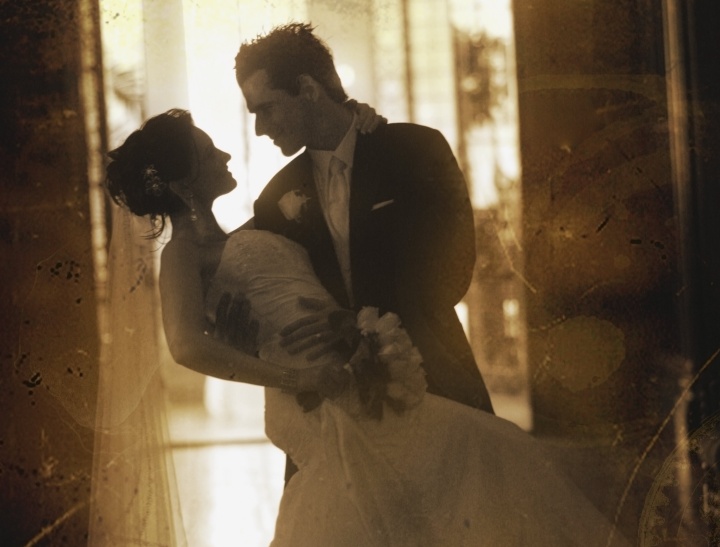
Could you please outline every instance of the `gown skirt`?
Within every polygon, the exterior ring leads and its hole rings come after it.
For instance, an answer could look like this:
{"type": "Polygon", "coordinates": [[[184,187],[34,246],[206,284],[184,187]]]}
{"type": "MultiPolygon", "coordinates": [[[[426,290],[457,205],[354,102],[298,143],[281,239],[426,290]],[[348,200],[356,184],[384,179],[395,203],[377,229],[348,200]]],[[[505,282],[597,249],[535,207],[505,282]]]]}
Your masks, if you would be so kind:
{"type": "MultiPolygon", "coordinates": [[[[418,403],[400,413],[386,407],[381,420],[366,416],[360,409],[356,391],[350,389],[336,400],[327,400],[310,412],[303,411],[294,396],[272,388],[265,388],[265,430],[271,441],[291,457],[299,469],[284,488],[272,547],[440,547],[567,546],[600,547],[630,545],[568,478],[559,471],[536,439],[507,420],[425,392],[418,403]]],[[[298,302],[299,295],[326,302],[327,307],[337,306],[316,278],[303,247],[270,232],[247,230],[237,232],[229,238],[219,267],[207,296],[208,310],[214,310],[222,292],[241,292],[249,299],[260,326],[260,357],[293,368],[316,366],[302,355],[289,355],[279,346],[279,330],[309,312],[298,302]]],[[[323,359],[336,360],[341,357],[330,354],[323,359]]]]}

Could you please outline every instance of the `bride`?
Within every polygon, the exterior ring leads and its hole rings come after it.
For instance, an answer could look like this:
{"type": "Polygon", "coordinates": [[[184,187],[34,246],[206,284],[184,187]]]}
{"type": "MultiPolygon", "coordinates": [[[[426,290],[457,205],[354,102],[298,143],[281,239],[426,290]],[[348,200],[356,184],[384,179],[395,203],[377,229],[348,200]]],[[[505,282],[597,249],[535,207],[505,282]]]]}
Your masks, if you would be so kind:
{"type": "Polygon", "coordinates": [[[189,112],[174,110],[150,119],[111,154],[106,178],[111,197],[137,215],[150,217],[159,236],[169,216],[173,234],[162,252],[160,279],[164,330],[175,361],[214,377],[266,386],[265,427],[271,441],[290,455],[300,469],[285,487],[276,524],[273,546],[564,546],[626,545],[623,539],[573,484],[554,468],[535,439],[503,419],[425,392],[422,358],[395,315],[362,308],[353,327],[344,331],[348,343],[311,361],[306,352],[292,355],[281,343],[280,332],[309,313],[300,298],[309,298],[329,308],[340,309],[316,278],[303,247],[268,232],[243,228],[227,236],[216,223],[210,207],[215,199],[237,185],[227,168],[228,154],[217,149],[208,135],[193,125],[189,112]],[[248,298],[257,327],[258,358],[235,348],[212,335],[212,320],[223,294],[241,292],[248,298]],[[322,403],[304,408],[298,404],[298,394],[319,393],[322,403]]]}

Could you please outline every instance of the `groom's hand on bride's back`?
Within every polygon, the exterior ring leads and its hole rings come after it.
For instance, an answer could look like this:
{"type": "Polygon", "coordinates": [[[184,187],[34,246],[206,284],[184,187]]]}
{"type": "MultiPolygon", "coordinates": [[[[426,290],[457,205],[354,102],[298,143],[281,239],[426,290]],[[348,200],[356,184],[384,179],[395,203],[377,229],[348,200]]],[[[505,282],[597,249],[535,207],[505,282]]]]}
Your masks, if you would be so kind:
{"type": "Polygon", "coordinates": [[[288,325],[279,332],[282,338],[281,345],[291,354],[297,354],[308,350],[306,357],[310,362],[333,351],[338,351],[351,354],[354,346],[354,339],[357,334],[355,327],[355,315],[353,311],[340,309],[329,306],[327,302],[313,298],[299,297],[299,303],[307,312],[304,316],[288,325]]]}
{"type": "Polygon", "coordinates": [[[224,293],[219,301],[216,312],[216,319],[213,333],[214,337],[249,355],[254,355],[258,352],[257,341],[259,323],[251,317],[251,307],[249,301],[241,294],[224,293]]]}

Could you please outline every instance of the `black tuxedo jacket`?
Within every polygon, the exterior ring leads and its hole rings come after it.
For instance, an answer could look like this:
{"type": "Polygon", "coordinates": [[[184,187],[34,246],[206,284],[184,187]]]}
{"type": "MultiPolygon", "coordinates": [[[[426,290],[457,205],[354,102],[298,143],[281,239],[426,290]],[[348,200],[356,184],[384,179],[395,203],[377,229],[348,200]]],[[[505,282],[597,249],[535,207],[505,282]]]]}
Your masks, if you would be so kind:
{"type": "MultiPolygon", "coordinates": [[[[397,313],[423,358],[430,392],[492,412],[490,400],[454,307],[467,291],[472,277],[475,255],[473,216],[465,181],[447,142],[438,131],[414,124],[387,124],[368,135],[358,134],[353,163],[350,197],[350,250],[352,283],[355,307],[372,306],[397,313]]],[[[254,204],[255,228],[275,232],[300,243],[307,249],[316,273],[322,283],[342,306],[348,308],[349,304],[332,240],[318,201],[311,158],[306,151],[296,157],[269,182],[254,204]],[[287,192],[296,192],[308,198],[299,217],[287,220],[277,203],[287,192]]]]}

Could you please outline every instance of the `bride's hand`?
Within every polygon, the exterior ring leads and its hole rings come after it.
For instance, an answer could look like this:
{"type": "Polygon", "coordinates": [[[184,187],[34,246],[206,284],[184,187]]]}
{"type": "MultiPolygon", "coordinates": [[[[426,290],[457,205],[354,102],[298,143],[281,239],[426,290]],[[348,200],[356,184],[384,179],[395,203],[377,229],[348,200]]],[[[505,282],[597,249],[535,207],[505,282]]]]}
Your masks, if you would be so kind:
{"type": "Polygon", "coordinates": [[[373,132],[378,126],[388,122],[387,118],[378,114],[374,108],[365,103],[359,103],[353,99],[349,99],[345,104],[357,114],[356,126],[359,131],[364,134],[373,132]]]}

